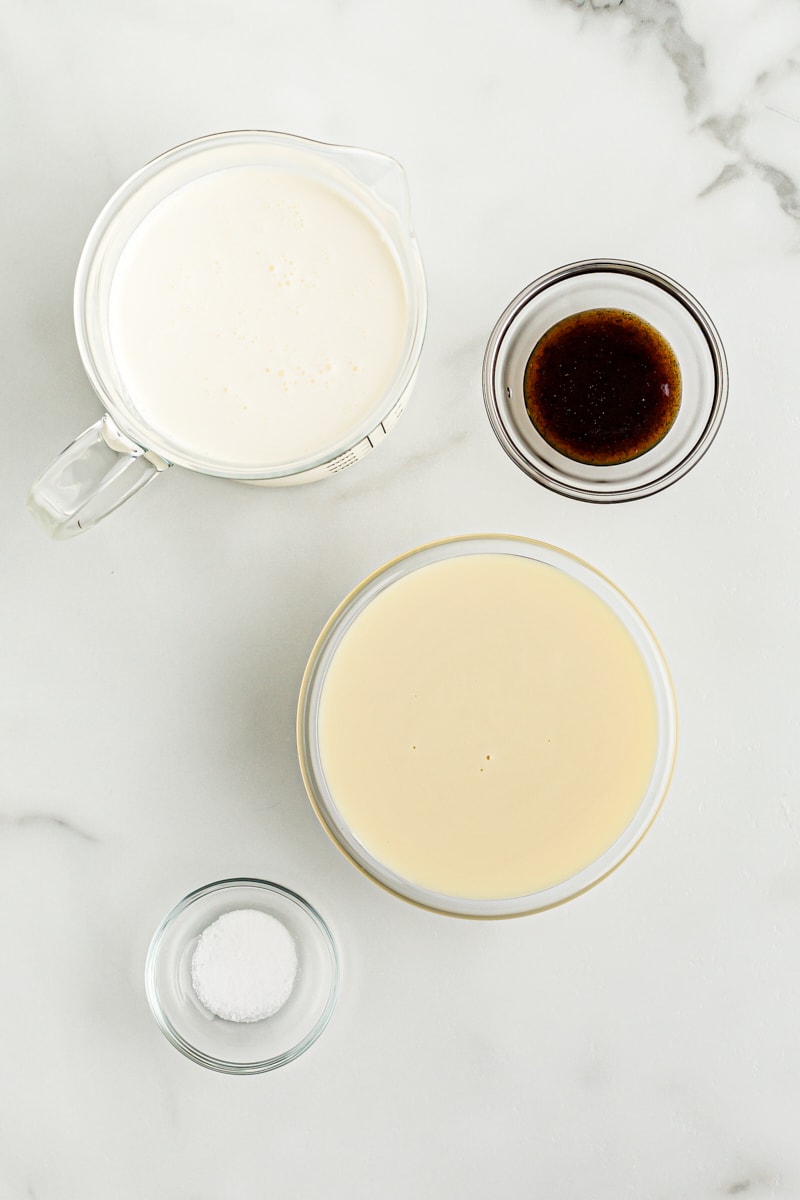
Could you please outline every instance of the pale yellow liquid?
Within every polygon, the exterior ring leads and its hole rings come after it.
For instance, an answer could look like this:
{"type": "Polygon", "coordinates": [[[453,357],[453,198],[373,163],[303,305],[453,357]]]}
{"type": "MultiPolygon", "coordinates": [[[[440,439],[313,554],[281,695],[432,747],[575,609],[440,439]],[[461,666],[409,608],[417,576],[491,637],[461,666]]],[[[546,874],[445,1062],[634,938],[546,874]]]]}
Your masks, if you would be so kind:
{"type": "Polygon", "coordinates": [[[388,587],[356,618],[333,657],[321,694],[319,731],[322,765],[335,804],[357,838],[385,866],[418,885],[455,897],[502,898],[531,894],[569,878],[599,858],[627,827],[647,791],[657,751],[657,714],[653,686],[639,650],[621,620],[593,592],[554,567],[506,554],[463,556],[422,567],[388,587]]]}

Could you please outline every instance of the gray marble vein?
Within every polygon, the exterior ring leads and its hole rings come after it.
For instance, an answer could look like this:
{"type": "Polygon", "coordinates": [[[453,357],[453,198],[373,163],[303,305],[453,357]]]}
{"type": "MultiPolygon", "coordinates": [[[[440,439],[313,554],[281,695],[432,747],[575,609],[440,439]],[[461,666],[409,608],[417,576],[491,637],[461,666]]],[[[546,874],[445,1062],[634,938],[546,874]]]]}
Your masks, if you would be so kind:
{"type": "MultiPolygon", "coordinates": [[[[715,111],[700,121],[699,127],[712,137],[734,157],[698,195],[702,198],[751,174],[759,178],[772,193],[782,212],[794,221],[800,219],[800,188],[788,172],[750,150],[746,140],[751,109],[769,109],[793,121],[800,118],[765,104],[762,97],[775,76],[798,68],[791,50],[784,60],[759,75],[747,106],[733,112],[715,111]]],[[[687,114],[695,118],[714,104],[708,81],[704,47],[687,32],[679,0],[588,0],[563,0],[570,6],[592,12],[608,12],[612,9],[619,10],[619,18],[629,20],[634,36],[655,36],[663,51],[671,61],[682,83],[687,114]]]]}
{"type": "Polygon", "coordinates": [[[732,1182],[724,1184],[720,1190],[724,1196],[776,1197],[782,1195],[792,1196],[797,1194],[794,1190],[786,1185],[786,1181],[778,1173],[768,1173],[761,1171],[752,1171],[746,1174],[742,1173],[733,1177],[732,1182]]]}
{"type": "Polygon", "coordinates": [[[634,21],[634,27],[648,33],[652,30],[666,54],[672,62],[683,85],[687,109],[691,114],[698,109],[706,97],[707,89],[705,53],[702,46],[690,36],[685,27],[681,10],[676,0],[627,0],[624,11],[634,21]]]}
{"type": "MultiPolygon", "coordinates": [[[[800,218],[800,191],[797,184],[786,171],[753,153],[747,145],[748,118],[744,110],[728,115],[715,115],[708,118],[702,123],[702,128],[713,136],[718,142],[735,156],[735,161],[726,165],[717,177],[699,195],[707,195],[721,187],[745,177],[749,173],[755,174],[771,189],[782,211],[793,220],[800,218]]],[[[772,73],[768,71],[759,81],[759,88],[764,87],[772,73]]],[[[791,118],[789,114],[777,114],[791,118]]]]}
{"type": "Polygon", "coordinates": [[[597,12],[608,12],[618,9],[633,25],[633,30],[655,35],[664,51],[671,60],[683,84],[687,109],[690,113],[696,111],[705,97],[707,91],[705,73],[705,56],[702,46],[690,36],[685,27],[681,10],[677,0],[588,0],[565,0],[571,6],[597,12]]]}
{"type": "Polygon", "coordinates": [[[739,180],[744,176],[745,172],[744,167],[739,163],[730,163],[725,165],[716,177],[704,188],[700,192],[698,197],[702,198],[709,195],[728,184],[739,180]]]}
{"type": "Polygon", "coordinates": [[[96,844],[99,839],[75,823],[63,817],[53,814],[42,812],[30,812],[17,815],[11,815],[7,813],[0,813],[0,827],[12,828],[43,827],[54,829],[86,842],[96,844]]]}

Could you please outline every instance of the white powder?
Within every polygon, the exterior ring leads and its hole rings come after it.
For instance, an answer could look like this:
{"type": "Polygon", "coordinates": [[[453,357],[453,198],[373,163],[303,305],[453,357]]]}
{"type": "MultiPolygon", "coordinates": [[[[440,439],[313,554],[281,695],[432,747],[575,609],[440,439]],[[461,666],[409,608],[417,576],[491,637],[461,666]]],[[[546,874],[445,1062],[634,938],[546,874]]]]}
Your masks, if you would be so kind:
{"type": "Polygon", "coordinates": [[[280,921],[265,913],[248,908],[225,913],[205,929],[198,940],[191,962],[191,979],[197,997],[206,1008],[219,1017],[236,1022],[254,1022],[273,1015],[284,1005],[292,992],[297,972],[297,953],[292,935],[280,921]]]}

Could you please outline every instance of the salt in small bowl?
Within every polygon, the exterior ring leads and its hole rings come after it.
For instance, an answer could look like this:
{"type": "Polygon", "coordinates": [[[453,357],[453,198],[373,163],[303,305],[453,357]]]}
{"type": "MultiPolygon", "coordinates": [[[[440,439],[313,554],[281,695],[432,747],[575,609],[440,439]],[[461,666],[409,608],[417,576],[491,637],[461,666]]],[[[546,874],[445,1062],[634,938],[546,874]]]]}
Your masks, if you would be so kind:
{"type": "Polygon", "coordinates": [[[277,884],[253,878],[233,878],[214,882],[188,894],[164,918],[151,941],[145,965],[145,986],[149,1004],[158,1025],[171,1043],[191,1060],[212,1070],[239,1075],[257,1074],[273,1070],[300,1056],[317,1040],[331,1018],[339,992],[340,978],[339,956],[331,931],[316,909],[296,893],[277,884]],[[271,1016],[258,1021],[238,1022],[217,1018],[199,1001],[191,981],[191,962],[199,938],[205,929],[225,913],[248,908],[273,916],[285,926],[294,940],[299,965],[293,989],[286,1003],[271,1016]]]}

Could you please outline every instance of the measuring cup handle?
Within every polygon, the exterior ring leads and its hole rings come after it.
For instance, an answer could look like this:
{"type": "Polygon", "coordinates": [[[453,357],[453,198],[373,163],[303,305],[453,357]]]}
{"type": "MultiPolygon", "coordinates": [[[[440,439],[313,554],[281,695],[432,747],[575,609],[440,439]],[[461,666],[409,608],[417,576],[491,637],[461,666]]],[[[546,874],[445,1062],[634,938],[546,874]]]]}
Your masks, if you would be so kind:
{"type": "Polygon", "coordinates": [[[27,502],[28,508],[52,537],[62,539],[72,537],[95,525],[169,466],[163,459],[128,439],[117,427],[110,416],[106,415],[67,447],[33,484],[27,502]]]}

